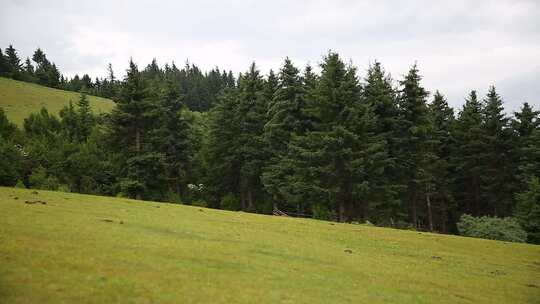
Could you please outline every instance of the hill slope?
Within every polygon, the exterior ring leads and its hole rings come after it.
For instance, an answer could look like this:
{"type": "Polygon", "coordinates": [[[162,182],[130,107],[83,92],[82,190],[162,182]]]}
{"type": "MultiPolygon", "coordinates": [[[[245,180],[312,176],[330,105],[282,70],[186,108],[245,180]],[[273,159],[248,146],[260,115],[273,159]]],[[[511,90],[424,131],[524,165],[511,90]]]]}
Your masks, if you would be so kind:
{"type": "MultiPolygon", "coordinates": [[[[24,119],[34,112],[38,112],[44,105],[49,112],[57,115],[60,110],[71,101],[75,104],[79,98],[79,93],[50,88],[35,84],[0,77],[0,107],[3,108],[10,120],[20,126],[23,123],[24,119]]],[[[108,112],[112,110],[114,104],[111,100],[99,97],[89,96],[90,103],[93,109],[96,113],[108,112]]]]}
{"type": "Polygon", "coordinates": [[[9,188],[0,189],[0,303],[109,303],[113,302],[160,303],[277,303],[528,303],[540,300],[540,246],[510,243],[302,219],[284,218],[115,198],[9,188]]]}

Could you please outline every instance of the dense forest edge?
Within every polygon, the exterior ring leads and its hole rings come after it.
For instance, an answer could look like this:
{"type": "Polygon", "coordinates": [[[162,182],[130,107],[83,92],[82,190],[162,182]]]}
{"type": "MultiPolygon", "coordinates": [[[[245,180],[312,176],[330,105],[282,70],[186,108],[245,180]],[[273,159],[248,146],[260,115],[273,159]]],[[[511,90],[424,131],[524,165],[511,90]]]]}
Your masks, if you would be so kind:
{"type": "Polygon", "coordinates": [[[362,76],[353,65],[345,63],[337,53],[329,52],[323,57],[318,74],[309,66],[300,69],[287,57],[278,72],[262,75],[254,63],[243,73],[236,76],[218,68],[205,73],[192,63],[179,70],[174,63],[160,67],[155,59],[142,70],[132,59],[123,79],[117,79],[110,64],[108,77],[94,80],[88,75],[66,79],[40,48],[23,63],[15,49],[9,45],[0,55],[0,76],[80,93],[78,102],[65,107],[57,117],[44,108],[26,118],[21,129],[12,123],[0,108],[0,185],[126,197],[270,214],[277,210],[293,215],[346,222],[371,223],[380,226],[451,233],[540,244],[540,112],[527,103],[510,116],[505,113],[502,98],[492,85],[485,97],[469,92],[462,107],[456,110],[449,106],[441,91],[429,92],[422,86],[422,75],[415,64],[399,81],[394,81],[379,62],[374,62],[362,76]],[[116,104],[112,112],[95,114],[90,107],[87,94],[111,98],[116,104]]]}

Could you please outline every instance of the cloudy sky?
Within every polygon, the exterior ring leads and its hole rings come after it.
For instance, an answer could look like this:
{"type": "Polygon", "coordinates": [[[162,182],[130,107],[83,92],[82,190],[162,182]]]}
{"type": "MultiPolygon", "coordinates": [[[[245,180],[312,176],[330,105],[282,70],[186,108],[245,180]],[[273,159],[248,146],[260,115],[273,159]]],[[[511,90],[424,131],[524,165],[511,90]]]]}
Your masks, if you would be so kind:
{"type": "Polygon", "coordinates": [[[92,76],[105,76],[107,63],[111,62],[117,74],[123,74],[130,56],[140,65],[146,65],[154,56],[160,64],[173,61],[182,65],[187,59],[205,69],[217,66],[239,72],[246,70],[250,62],[255,61],[265,73],[271,68],[278,69],[285,56],[289,56],[299,67],[309,63],[316,65],[328,50],[336,51],[359,68],[360,76],[374,59],[379,61],[398,80],[415,61],[424,77],[424,86],[431,91],[438,89],[446,94],[451,105],[460,106],[469,91],[475,89],[484,95],[489,85],[495,85],[504,99],[509,112],[517,109],[524,100],[540,108],[540,0],[443,1],[399,0],[373,1],[250,1],[246,0],[226,1],[50,1],[0,0],[0,45],[2,49],[13,43],[23,57],[30,56],[37,47],[41,47],[52,61],[56,62],[64,74],[70,75],[88,73],[92,76]]]}

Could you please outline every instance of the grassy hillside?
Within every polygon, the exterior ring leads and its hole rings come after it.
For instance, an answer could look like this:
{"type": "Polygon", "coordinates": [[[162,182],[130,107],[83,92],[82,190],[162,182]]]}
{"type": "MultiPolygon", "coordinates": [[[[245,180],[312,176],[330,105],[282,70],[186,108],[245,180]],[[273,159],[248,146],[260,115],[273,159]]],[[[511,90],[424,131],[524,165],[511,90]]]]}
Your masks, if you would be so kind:
{"type": "MultiPolygon", "coordinates": [[[[71,101],[75,103],[79,98],[79,93],[54,89],[31,83],[24,82],[0,77],[0,107],[4,109],[9,119],[16,124],[21,125],[26,117],[31,113],[39,111],[44,105],[49,112],[56,114],[66,105],[71,101]]],[[[91,96],[89,98],[93,110],[97,113],[111,111],[114,105],[111,100],[99,97],[91,96]]]]}
{"type": "Polygon", "coordinates": [[[540,298],[540,246],[502,242],[302,219],[284,218],[115,198],[0,187],[0,303],[109,303],[113,302],[138,303],[441,303],[537,303],[540,298]]]}

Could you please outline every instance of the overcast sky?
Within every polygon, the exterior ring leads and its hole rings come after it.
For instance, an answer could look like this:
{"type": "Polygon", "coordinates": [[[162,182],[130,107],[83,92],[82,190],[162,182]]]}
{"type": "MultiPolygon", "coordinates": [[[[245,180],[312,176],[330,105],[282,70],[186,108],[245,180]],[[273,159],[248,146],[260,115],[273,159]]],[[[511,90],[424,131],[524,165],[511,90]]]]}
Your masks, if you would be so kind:
{"type": "Polygon", "coordinates": [[[316,66],[328,50],[336,51],[359,68],[359,73],[362,77],[370,62],[378,59],[396,80],[416,61],[424,78],[423,84],[430,92],[438,89],[446,95],[451,105],[459,107],[470,90],[477,89],[483,96],[489,85],[495,85],[503,97],[508,111],[517,110],[522,102],[526,101],[540,108],[540,0],[442,1],[298,1],[201,1],[46,1],[0,0],[0,48],[13,44],[24,58],[40,46],[65,75],[89,73],[92,77],[105,75],[107,63],[111,62],[117,74],[123,75],[130,56],[143,67],[155,56],[161,65],[173,60],[180,66],[188,59],[205,70],[217,66],[239,72],[246,70],[251,61],[255,61],[265,74],[270,68],[277,70],[287,55],[301,68],[308,62],[316,66]]]}

